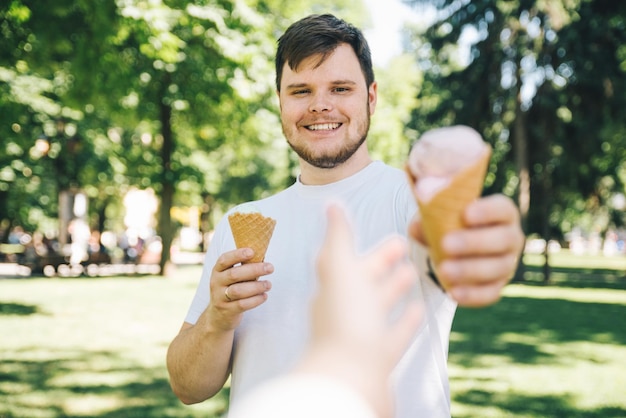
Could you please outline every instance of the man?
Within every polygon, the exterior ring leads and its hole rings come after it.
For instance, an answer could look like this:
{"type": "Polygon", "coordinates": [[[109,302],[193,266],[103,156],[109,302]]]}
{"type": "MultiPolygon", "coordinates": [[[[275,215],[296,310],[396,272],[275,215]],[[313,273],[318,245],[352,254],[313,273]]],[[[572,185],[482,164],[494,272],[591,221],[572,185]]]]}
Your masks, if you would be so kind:
{"type": "MultiPolygon", "coordinates": [[[[331,15],[313,15],[294,23],[280,39],[276,56],[277,86],[284,136],[299,157],[300,174],[296,183],[284,191],[255,203],[262,213],[278,221],[264,263],[238,264],[252,257],[251,249],[236,249],[227,222],[223,220],[218,226],[205,260],[205,266],[197,292],[181,330],[168,350],[168,368],[174,393],[185,403],[201,402],[217,393],[231,374],[231,404],[263,382],[292,368],[304,351],[309,335],[309,305],[316,288],[315,259],[321,247],[325,222],[324,209],[329,200],[340,200],[354,225],[357,251],[364,251],[392,234],[401,234],[421,241],[422,232],[415,202],[405,175],[402,171],[371,160],[366,142],[370,118],[376,108],[377,94],[369,49],[361,31],[331,15]]],[[[411,296],[423,305],[424,321],[393,373],[396,417],[438,417],[451,416],[446,362],[449,332],[456,305],[481,306],[495,302],[514,271],[523,240],[517,211],[510,199],[499,195],[481,199],[469,206],[464,217],[467,229],[447,235],[444,244],[448,257],[436,267],[439,284],[429,278],[425,248],[417,245],[413,257],[421,277],[411,296]]],[[[350,294],[345,294],[345,303],[350,304],[350,294]]]]}

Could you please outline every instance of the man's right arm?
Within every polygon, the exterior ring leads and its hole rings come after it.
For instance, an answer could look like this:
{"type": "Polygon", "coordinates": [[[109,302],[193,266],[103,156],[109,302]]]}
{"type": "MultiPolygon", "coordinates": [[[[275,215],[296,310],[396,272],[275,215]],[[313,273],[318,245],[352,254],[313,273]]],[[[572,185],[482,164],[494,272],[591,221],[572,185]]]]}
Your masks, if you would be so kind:
{"type": "Polygon", "coordinates": [[[167,364],[172,390],[181,401],[186,404],[199,403],[215,395],[223,386],[229,375],[229,366],[234,334],[234,330],[226,331],[213,330],[206,317],[206,310],[195,325],[185,322],[179,333],[170,344],[167,355],[167,364]]]}
{"type": "Polygon", "coordinates": [[[210,299],[208,305],[195,324],[185,322],[170,345],[167,355],[167,366],[173,391],[184,404],[191,404],[201,402],[213,396],[222,388],[228,377],[235,330],[243,317],[243,313],[264,303],[271,286],[270,281],[257,279],[273,272],[273,266],[269,263],[259,263],[239,264],[253,257],[253,251],[247,247],[223,253],[217,260],[211,272],[209,289],[210,299]]]}

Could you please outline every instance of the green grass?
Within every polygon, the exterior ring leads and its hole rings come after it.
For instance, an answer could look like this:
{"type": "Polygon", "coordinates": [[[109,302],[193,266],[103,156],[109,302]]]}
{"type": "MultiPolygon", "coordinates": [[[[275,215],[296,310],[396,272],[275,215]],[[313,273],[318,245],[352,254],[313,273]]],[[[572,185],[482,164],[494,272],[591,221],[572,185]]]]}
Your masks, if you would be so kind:
{"type": "MultiPolygon", "coordinates": [[[[167,346],[181,324],[200,274],[200,267],[180,267],[171,279],[155,277],[55,279],[0,279],[0,417],[102,417],[219,417],[227,408],[227,389],[210,401],[192,407],[182,405],[170,391],[164,361],[167,346]]],[[[454,417],[626,417],[626,286],[623,273],[598,266],[590,269],[554,267],[553,284],[546,286],[536,276],[541,271],[530,265],[526,283],[507,286],[501,303],[485,309],[460,309],[453,325],[450,352],[450,379],[454,417]]]]}
{"type": "MultiPolygon", "coordinates": [[[[557,252],[549,254],[550,263],[558,268],[576,268],[585,270],[592,269],[612,270],[626,272],[626,256],[618,254],[613,256],[604,256],[601,254],[587,254],[589,253],[577,254],[573,253],[566,249],[557,252]]],[[[531,265],[540,265],[544,263],[544,256],[541,254],[525,254],[524,259],[525,263],[531,265]]]]}
{"type": "Polygon", "coordinates": [[[611,289],[586,289],[562,287],[544,287],[515,284],[508,286],[501,302],[489,308],[478,310],[460,309],[455,319],[450,350],[450,370],[454,417],[467,417],[626,417],[626,411],[626,291],[611,289]]]}
{"type": "Polygon", "coordinates": [[[181,325],[200,273],[200,268],[179,268],[175,278],[166,279],[155,277],[56,279],[0,279],[0,417],[142,417],[219,417],[227,405],[227,392],[223,392],[215,398],[198,406],[183,406],[170,391],[164,363],[167,346],[181,325]]]}
{"type": "Polygon", "coordinates": [[[513,283],[506,288],[501,302],[484,309],[459,309],[454,321],[449,356],[453,413],[455,418],[487,417],[626,417],[626,308],[626,257],[606,257],[590,255],[576,255],[566,251],[551,255],[550,282],[545,284],[542,265],[544,260],[542,255],[525,255],[525,281],[513,283]]]}
{"type": "MultiPolygon", "coordinates": [[[[549,284],[581,288],[596,287],[622,289],[626,288],[626,255],[620,255],[605,257],[601,255],[585,254],[574,254],[567,250],[549,255],[549,284]]],[[[543,282],[545,277],[544,272],[545,257],[540,254],[528,254],[524,255],[525,272],[524,277],[527,283],[536,283],[543,282]]]]}

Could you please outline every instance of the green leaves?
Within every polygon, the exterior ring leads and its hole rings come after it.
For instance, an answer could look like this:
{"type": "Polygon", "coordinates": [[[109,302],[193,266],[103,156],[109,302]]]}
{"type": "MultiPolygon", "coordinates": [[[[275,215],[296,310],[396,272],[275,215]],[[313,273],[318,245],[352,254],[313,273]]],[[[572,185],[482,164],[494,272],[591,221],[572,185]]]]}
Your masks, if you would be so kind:
{"type": "Polygon", "coordinates": [[[626,41],[626,8],[622,3],[601,1],[538,1],[508,1],[438,2],[441,17],[423,35],[415,34],[414,43],[418,52],[418,62],[425,71],[424,87],[419,96],[421,108],[414,115],[410,125],[421,132],[430,127],[457,123],[468,124],[479,130],[494,147],[494,165],[487,187],[489,191],[502,191],[517,196],[520,202],[531,201],[528,210],[521,204],[523,215],[528,218],[527,233],[540,233],[545,238],[560,237],[582,218],[597,215],[595,229],[604,230],[624,223],[624,215],[607,219],[603,210],[613,197],[624,193],[624,183],[619,175],[625,164],[623,132],[626,127],[622,113],[626,99],[623,45],[626,41]],[[467,47],[468,62],[460,66],[457,57],[467,47]],[[470,43],[465,37],[469,32],[477,34],[470,43]],[[529,172],[530,183],[524,183],[524,172],[529,172]],[[564,208],[584,207],[584,213],[564,208]],[[612,183],[603,180],[608,177],[618,179],[612,183]]]}
{"type": "MultiPolygon", "coordinates": [[[[11,0],[0,7],[0,207],[0,224],[6,225],[5,219],[33,230],[53,226],[58,215],[57,202],[59,190],[70,186],[85,190],[89,194],[90,224],[115,229],[124,229],[120,203],[126,191],[133,187],[172,192],[163,205],[185,206],[204,205],[203,219],[213,219],[233,204],[265,196],[292,181],[294,163],[281,133],[274,87],[273,57],[277,38],[290,22],[314,9],[328,11],[352,10],[345,16],[358,24],[364,10],[352,1],[321,0],[308,4],[282,0],[199,0],[191,2],[184,0],[56,0],[42,6],[31,0],[11,0]],[[76,140],[81,147],[69,146],[76,140]]],[[[173,230],[165,217],[163,232],[173,230]]]]}

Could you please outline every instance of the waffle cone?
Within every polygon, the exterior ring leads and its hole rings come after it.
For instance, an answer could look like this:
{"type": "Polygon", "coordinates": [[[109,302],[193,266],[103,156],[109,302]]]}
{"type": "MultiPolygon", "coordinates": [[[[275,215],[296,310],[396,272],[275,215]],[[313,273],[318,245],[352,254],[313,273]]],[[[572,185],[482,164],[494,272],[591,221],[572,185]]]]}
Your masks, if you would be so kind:
{"type": "MultiPolygon", "coordinates": [[[[468,204],[478,198],[481,194],[491,154],[491,147],[489,145],[476,162],[457,173],[446,187],[437,192],[429,201],[423,201],[415,196],[420,209],[425,238],[430,248],[430,255],[436,266],[444,257],[444,253],[441,247],[442,238],[449,232],[463,228],[462,214],[468,204]]],[[[411,180],[415,183],[415,178],[409,173],[411,180]]]]}
{"type": "Polygon", "coordinates": [[[228,218],[235,243],[237,248],[252,248],[254,251],[254,257],[245,263],[254,263],[263,261],[271,238],[273,233],[276,222],[273,218],[265,217],[259,213],[247,213],[233,212],[228,218]]]}

